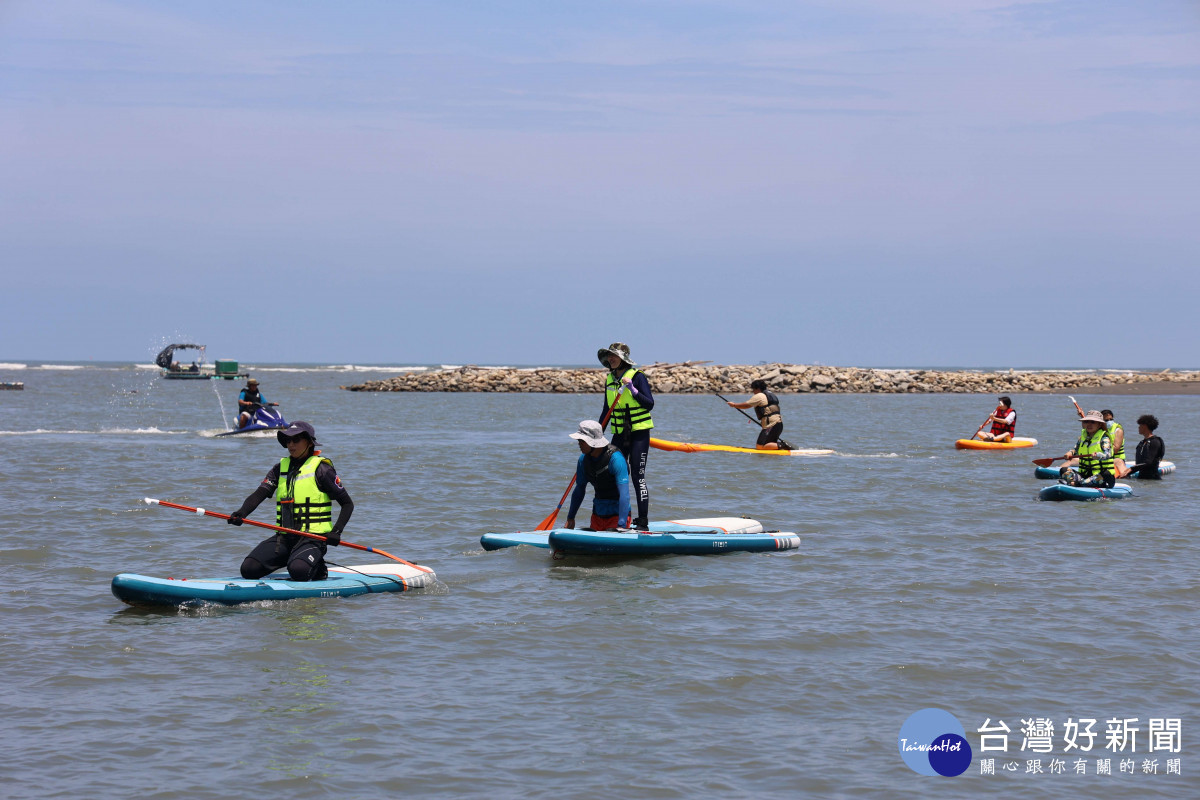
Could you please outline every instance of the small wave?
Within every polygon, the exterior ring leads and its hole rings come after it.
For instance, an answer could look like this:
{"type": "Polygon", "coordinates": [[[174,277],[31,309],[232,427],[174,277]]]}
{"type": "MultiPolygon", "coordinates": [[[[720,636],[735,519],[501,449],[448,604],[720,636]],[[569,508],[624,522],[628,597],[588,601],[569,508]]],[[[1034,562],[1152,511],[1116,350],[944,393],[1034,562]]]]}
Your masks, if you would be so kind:
{"type": "Polygon", "coordinates": [[[43,364],[33,367],[34,369],[49,370],[77,370],[90,368],[90,365],[65,365],[43,364]]]}
{"type": "Polygon", "coordinates": [[[863,454],[837,453],[838,456],[848,458],[903,458],[908,456],[894,452],[892,453],[863,454]]]}
{"type": "Polygon", "coordinates": [[[0,430],[0,435],[18,436],[27,435],[180,435],[187,432],[181,431],[165,431],[154,427],[129,429],[121,428],[94,430],[58,430],[38,429],[27,431],[14,431],[0,430]]]}
{"type": "Polygon", "coordinates": [[[246,365],[246,369],[252,369],[256,372],[304,373],[317,372],[408,372],[425,371],[430,368],[423,366],[374,366],[349,364],[351,365],[334,365],[314,367],[259,367],[246,365]]]}
{"type": "Polygon", "coordinates": [[[139,369],[144,369],[155,370],[162,369],[156,364],[134,364],[134,368],[139,369]]]}
{"type": "Polygon", "coordinates": [[[0,363],[0,369],[4,369],[17,370],[26,369],[27,365],[23,363],[0,363]]]}

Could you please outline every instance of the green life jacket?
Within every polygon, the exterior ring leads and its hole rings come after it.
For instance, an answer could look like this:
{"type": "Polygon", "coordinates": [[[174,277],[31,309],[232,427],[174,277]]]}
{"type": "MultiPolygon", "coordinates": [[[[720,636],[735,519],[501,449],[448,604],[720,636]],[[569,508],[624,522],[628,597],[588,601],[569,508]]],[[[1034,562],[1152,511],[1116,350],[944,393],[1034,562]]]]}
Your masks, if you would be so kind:
{"type": "Polygon", "coordinates": [[[1112,474],[1115,468],[1111,441],[1105,428],[1100,428],[1090,438],[1086,431],[1082,432],[1074,451],[1080,462],[1079,467],[1080,473],[1085,476],[1107,473],[1112,474]]]}
{"type": "Polygon", "coordinates": [[[332,498],[318,487],[315,475],[320,464],[329,460],[314,454],[303,463],[296,474],[289,475],[291,457],[282,458],[280,464],[280,475],[276,493],[276,525],[317,534],[324,534],[332,531],[332,498]]]}
{"type": "MultiPolygon", "coordinates": [[[[1122,426],[1114,421],[1112,425],[1112,428],[1107,431],[1115,448],[1116,434],[1117,430],[1123,430],[1122,426]]],[[[1114,459],[1118,459],[1125,460],[1126,456],[1125,453],[1124,438],[1123,436],[1121,445],[1114,453],[1114,459]]]]}
{"type": "Polygon", "coordinates": [[[614,434],[650,429],[654,426],[650,411],[644,408],[629,391],[622,392],[614,407],[613,405],[617,391],[625,380],[631,380],[639,371],[631,366],[619,379],[610,371],[606,379],[606,398],[608,406],[613,408],[610,423],[614,434]]]}

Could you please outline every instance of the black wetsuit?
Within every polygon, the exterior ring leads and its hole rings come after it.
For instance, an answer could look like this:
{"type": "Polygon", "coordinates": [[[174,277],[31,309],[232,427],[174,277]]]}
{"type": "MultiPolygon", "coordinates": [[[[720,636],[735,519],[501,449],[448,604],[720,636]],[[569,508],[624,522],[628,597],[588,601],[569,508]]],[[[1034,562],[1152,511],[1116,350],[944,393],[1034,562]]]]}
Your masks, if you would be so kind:
{"type": "MultiPolygon", "coordinates": [[[[291,579],[299,581],[318,580],[328,573],[323,559],[328,545],[318,540],[292,534],[278,533],[258,544],[241,564],[241,577],[251,580],[260,578],[286,566],[291,579]]],[[[340,505],[339,514],[334,526],[339,532],[343,529],[353,513],[354,504],[331,463],[323,462],[316,468],[315,479],[318,487],[340,505]]],[[[276,463],[261,484],[243,503],[237,513],[244,517],[249,516],[262,501],[275,495],[280,479],[280,464],[276,463]]],[[[289,474],[298,473],[307,459],[289,459],[289,474]]]]}

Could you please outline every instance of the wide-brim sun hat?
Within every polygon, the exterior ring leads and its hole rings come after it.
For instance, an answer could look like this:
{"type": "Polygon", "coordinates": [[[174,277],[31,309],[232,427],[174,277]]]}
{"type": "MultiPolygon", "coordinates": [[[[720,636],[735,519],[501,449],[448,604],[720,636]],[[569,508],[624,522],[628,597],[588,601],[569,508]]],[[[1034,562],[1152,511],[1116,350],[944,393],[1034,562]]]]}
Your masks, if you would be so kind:
{"type": "Polygon", "coordinates": [[[603,366],[608,367],[606,358],[611,355],[616,355],[624,363],[630,366],[637,365],[631,359],[629,346],[620,342],[614,342],[606,348],[602,348],[597,351],[597,355],[598,359],[603,366]]]}
{"type": "Polygon", "coordinates": [[[314,427],[310,423],[303,421],[295,421],[287,428],[277,432],[277,439],[285,448],[290,438],[303,434],[307,435],[313,446],[319,446],[320,444],[316,439],[314,427]]]}
{"type": "Polygon", "coordinates": [[[569,434],[570,438],[576,439],[584,442],[590,446],[595,448],[608,447],[609,441],[604,435],[603,430],[599,423],[594,420],[584,420],[579,423],[579,427],[575,433],[569,434]]]}
{"type": "Polygon", "coordinates": [[[1096,410],[1090,410],[1080,419],[1081,423],[1084,422],[1091,421],[1099,423],[1103,425],[1105,421],[1100,411],[1096,410]]]}

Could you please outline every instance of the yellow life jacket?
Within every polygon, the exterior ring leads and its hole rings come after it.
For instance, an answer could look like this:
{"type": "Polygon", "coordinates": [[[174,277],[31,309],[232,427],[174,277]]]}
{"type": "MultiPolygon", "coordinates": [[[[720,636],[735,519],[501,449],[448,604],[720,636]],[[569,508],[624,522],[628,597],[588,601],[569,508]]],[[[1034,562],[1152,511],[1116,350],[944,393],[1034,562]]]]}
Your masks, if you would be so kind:
{"type": "Polygon", "coordinates": [[[332,498],[318,487],[315,474],[320,464],[329,460],[314,454],[305,461],[294,476],[289,475],[291,457],[281,458],[280,473],[276,494],[277,507],[276,524],[280,526],[317,534],[324,534],[332,531],[332,498]]]}
{"type": "Polygon", "coordinates": [[[1085,476],[1101,473],[1113,473],[1115,468],[1113,455],[1111,451],[1112,445],[1107,432],[1104,428],[1100,428],[1090,438],[1085,430],[1082,433],[1074,451],[1080,462],[1079,467],[1080,473],[1085,476]],[[1107,457],[1103,454],[1108,450],[1107,457]]]}
{"type": "Polygon", "coordinates": [[[614,434],[651,429],[654,425],[650,411],[644,408],[629,391],[622,392],[614,407],[613,405],[617,391],[625,380],[631,380],[639,371],[631,366],[619,379],[610,370],[606,379],[606,398],[608,406],[613,408],[610,423],[614,434]]]}

